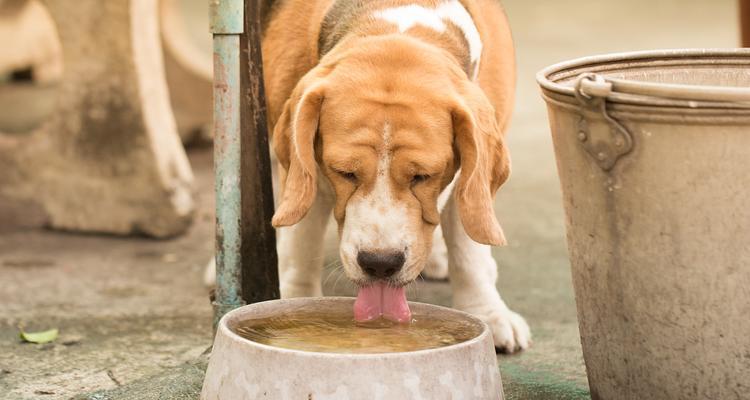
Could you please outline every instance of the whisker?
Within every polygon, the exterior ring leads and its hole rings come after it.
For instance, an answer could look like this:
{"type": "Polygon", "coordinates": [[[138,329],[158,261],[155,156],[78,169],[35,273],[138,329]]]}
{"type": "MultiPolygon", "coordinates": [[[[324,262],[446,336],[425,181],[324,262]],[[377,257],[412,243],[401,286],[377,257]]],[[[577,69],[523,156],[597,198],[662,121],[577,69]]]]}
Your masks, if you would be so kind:
{"type": "Polygon", "coordinates": [[[334,283],[333,288],[332,290],[335,295],[337,293],[336,290],[338,284],[342,276],[346,275],[342,273],[338,274],[337,273],[337,277],[335,282],[334,283]]]}
{"type": "Polygon", "coordinates": [[[417,280],[413,280],[409,285],[414,293],[414,298],[415,300],[419,299],[419,287],[420,287],[419,283],[421,283],[417,280]]]}
{"type": "Polygon", "coordinates": [[[336,264],[340,264],[341,262],[341,261],[337,256],[335,259],[323,267],[326,268],[330,267],[336,264]]]}
{"type": "Polygon", "coordinates": [[[329,269],[323,282],[323,287],[329,281],[331,276],[335,273],[341,268],[343,267],[343,264],[338,260],[335,261],[330,263],[325,267],[323,268],[327,269],[331,266],[333,268],[329,269]]]}

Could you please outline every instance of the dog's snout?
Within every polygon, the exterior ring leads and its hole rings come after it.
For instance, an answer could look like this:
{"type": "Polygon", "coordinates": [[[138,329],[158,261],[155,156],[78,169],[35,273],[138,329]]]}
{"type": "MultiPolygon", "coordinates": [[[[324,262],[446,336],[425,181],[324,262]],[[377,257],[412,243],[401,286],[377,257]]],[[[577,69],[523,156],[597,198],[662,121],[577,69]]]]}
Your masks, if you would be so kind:
{"type": "Polygon", "coordinates": [[[405,255],[403,251],[359,251],[357,257],[357,262],[365,273],[370,276],[376,278],[387,278],[394,275],[401,270],[405,261],[405,255]]]}

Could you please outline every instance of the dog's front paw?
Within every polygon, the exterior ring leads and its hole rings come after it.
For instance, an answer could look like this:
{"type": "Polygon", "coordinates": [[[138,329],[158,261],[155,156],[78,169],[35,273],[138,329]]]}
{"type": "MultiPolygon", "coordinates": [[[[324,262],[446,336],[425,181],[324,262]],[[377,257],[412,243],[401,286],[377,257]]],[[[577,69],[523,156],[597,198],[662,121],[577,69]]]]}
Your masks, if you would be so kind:
{"type": "Polygon", "coordinates": [[[470,312],[478,317],[488,324],[492,333],[495,347],[497,351],[508,354],[527,349],[532,344],[530,329],[524,318],[520,315],[506,308],[503,310],[495,310],[488,313],[482,312],[470,312]]]}
{"type": "Polygon", "coordinates": [[[487,322],[492,332],[495,346],[498,351],[508,354],[526,349],[532,344],[530,328],[524,318],[521,315],[509,310],[501,312],[493,313],[486,317],[485,321],[487,322]]]}
{"type": "Polygon", "coordinates": [[[495,291],[495,301],[490,298],[483,302],[476,302],[470,303],[460,298],[458,299],[454,298],[454,304],[455,308],[473,315],[484,321],[490,327],[496,351],[509,354],[526,349],[532,344],[530,329],[524,318],[520,315],[510,310],[495,291]]]}

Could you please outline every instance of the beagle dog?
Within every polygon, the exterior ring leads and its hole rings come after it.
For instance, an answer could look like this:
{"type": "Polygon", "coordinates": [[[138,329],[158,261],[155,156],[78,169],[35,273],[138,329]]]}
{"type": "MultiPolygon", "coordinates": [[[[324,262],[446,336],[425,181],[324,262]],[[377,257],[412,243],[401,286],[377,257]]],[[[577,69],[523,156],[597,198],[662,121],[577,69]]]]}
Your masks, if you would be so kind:
{"type": "Polygon", "coordinates": [[[515,83],[515,59],[510,30],[503,10],[498,0],[276,0],[266,12],[262,43],[269,124],[273,131],[272,145],[277,161],[281,195],[272,223],[279,228],[279,261],[282,297],[320,296],[324,234],[331,212],[338,225],[340,257],[346,276],[360,288],[354,312],[358,320],[383,314],[399,321],[410,318],[404,288],[415,280],[430,260],[436,228],[440,225],[445,240],[454,307],[482,318],[491,327],[496,347],[508,353],[527,348],[532,340],[526,320],[508,308],[496,289],[497,267],[489,246],[505,245],[505,237],[493,211],[493,197],[510,173],[510,158],[503,138],[513,106],[515,83]]]}

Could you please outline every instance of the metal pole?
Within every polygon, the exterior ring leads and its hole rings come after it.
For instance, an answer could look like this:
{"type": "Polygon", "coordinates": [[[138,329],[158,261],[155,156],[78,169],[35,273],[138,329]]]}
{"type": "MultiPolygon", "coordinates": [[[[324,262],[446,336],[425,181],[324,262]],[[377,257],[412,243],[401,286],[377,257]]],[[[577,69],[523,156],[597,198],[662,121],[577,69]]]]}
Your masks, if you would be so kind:
{"type": "Polygon", "coordinates": [[[214,51],[214,155],[216,210],[216,294],[214,304],[214,327],[225,313],[245,304],[241,296],[241,268],[240,251],[242,239],[240,226],[241,214],[240,170],[241,149],[240,144],[240,35],[243,31],[243,0],[212,0],[210,4],[210,20],[214,51]]]}
{"type": "Polygon", "coordinates": [[[214,304],[214,327],[225,313],[245,304],[279,297],[275,239],[275,232],[270,224],[273,206],[262,72],[262,62],[260,56],[260,23],[257,0],[211,0],[210,7],[214,54],[214,157],[216,196],[216,294],[214,304]]]}

